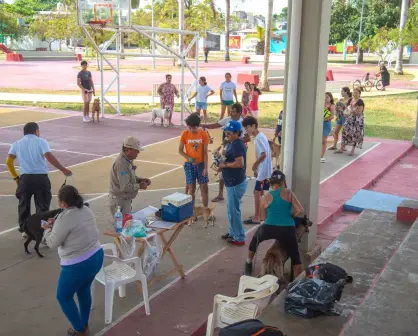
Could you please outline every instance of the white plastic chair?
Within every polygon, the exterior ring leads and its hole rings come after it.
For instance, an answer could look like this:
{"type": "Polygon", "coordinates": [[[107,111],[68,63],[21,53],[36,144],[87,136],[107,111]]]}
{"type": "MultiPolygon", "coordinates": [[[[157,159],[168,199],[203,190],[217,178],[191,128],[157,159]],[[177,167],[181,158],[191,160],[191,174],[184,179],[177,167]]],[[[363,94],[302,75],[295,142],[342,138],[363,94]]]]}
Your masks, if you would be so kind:
{"type": "Polygon", "coordinates": [[[113,261],[110,265],[101,267],[102,268],[96,276],[92,287],[92,292],[94,293],[95,282],[97,281],[105,286],[105,323],[109,325],[112,321],[114,290],[118,288],[120,297],[126,297],[126,290],[125,285],[140,280],[142,285],[142,291],[145,307],[146,314],[150,316],[150,311],[148,294],[147,281],[146,277],[143,272],[142,263],[141,258],[137,257],[122,260],[118,257],[116,245],[111,243],[101,245],[105,252],[105,259],[113,261]],[[106,250],[112,252],[111,256],[106,254],[106,250]]]}
{"type": "Polygon", "coordinates": [[[279,288],[277,277],[270,275],[266,275],[261,278],[257,278],[246,276],[241,276],[237,297],[229,297],[217,294],[214,298],[213,312],[208,317],[206,336],[213,336],[216,328],[222,328],[240,321],[257,318],[268,304],[270,300],[271,295],[275,293],[279,288]]]}

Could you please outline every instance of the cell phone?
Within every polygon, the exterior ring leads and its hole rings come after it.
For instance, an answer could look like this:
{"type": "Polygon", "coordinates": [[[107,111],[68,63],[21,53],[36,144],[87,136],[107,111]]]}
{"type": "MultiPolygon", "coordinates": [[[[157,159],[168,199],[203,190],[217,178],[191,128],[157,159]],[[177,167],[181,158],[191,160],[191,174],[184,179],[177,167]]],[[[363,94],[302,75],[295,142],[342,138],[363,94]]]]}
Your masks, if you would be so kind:
{"type": "Polygon", "coordinates": [[[49,225],[49,223],[47,221],[41,220],[41,225],[49,225]]]}

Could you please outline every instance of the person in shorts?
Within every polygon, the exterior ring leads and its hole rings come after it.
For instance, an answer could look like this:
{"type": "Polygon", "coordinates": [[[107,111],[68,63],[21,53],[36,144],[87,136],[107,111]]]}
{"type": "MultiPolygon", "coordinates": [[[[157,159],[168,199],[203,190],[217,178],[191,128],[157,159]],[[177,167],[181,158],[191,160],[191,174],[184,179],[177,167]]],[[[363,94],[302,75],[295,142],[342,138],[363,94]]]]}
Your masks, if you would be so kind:
{"type": "Polygon", "coordinates": [[[234,103],[234,99],[235,97],[235,102],[239,102],[238,101],[236,90],[236,84],[231,80],[232,76],[229,72],[225,74],[225,81],[222,83],[220,85],[221,112],[220,119],[221,119],[225,118],[224,117],[226,109],[228,112],[228,117],[230,114],[231,108],[234,103]]]}
{"type": "Polygon", "coordinates": [[[269,142],[266,136],[258,130],[258,120],[250,115],[243,120],[242,124],[244,128],[250,136],[254,137],[254,141],[256,160],[252,167],[256,180],[254,191],[254,216],[249,218],[244,221],[244,224],[260,224],[261,217],[260,210],[261,199],[265,191],[268,191],[270,186],[268,180],[271,176],[273,171],[273,167],[269,142]]]}
{"type": "Polygon", "coordinates": [[[87,65],[88,67],[87,61],[83,60],[81,63],[82,70],[78,73],[77,78],[77,86],[81,89],[81,93],[83,101],[83,122],[90,122],[91,120],[89,116],[90,104],[92,99],[92,95],[95,95],[95,90],[91,72],[87,70],[87,65]]]}
{"type": "Polygon", "coordinates": [[[206,78],[204,77],[200,77],[199,80],[199,85],[198,85],[195,93],[189,98],[189,103],[195,96],[196,98],[196,111],[200,116],[200,111],[202,110],[203,111],[204,121],[206,124],[207,120],[207,109],[208,105],[207,101],[208,97],[214,94],[215,93],[207,84],[206,78]]]}
{"type": "Polygon", "coordinates": [[[186,118],[186,125],[188,126],[188,130],[183,131],[180,138],[179,154],[185,158],[184,168],[186,180],[186,192],[195,199],[196,185],[196,181],[200,186],[202,203],[206,209],[208,206],[208,151],[209,137],[207,132],[200,127],[200,117],[198,113],[193,113],[186,118]]]}

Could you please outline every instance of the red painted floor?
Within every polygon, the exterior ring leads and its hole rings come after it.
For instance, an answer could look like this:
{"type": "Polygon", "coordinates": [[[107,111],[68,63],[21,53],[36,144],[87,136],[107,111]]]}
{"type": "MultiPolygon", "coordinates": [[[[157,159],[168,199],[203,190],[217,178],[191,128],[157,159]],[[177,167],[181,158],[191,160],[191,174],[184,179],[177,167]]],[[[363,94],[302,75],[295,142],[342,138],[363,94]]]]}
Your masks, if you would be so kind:
{"type": "MultiPolygon", "coordinates": [[[[179,281],[151,301],[152,315],[146,316],[143,308],[136,310],[106,333],[107,336],[126,335],[145,335],[149,336],[172,335],[187,335],[200,336],[205,334],[203,325],[212,309],[213,298],[215,294],[235,295],[245,259],[247,247],[232,247],[224,250],[188,275],[185,280],[179,281]]],[[[322,184],[320,188],[318,242],[325,248],[354,220],[357,214],[345,213],[341,211],[344,202],[360,189],[369,187],[379,180],[375,187],[383,189],[390,184],[386,182],[386,178],[392,179],[398,175],[397,184],[393,182],[392,186],[401,184],[411,186],[411,190],[405,188],[405,193],[412,192],[412,183],[418,191],[418,182],[415,175],[413,180],[401,169],[398,165],[408,164],[417,166],[418,162],[416,150],[411,151],[411,144],[405,142],[383,141],[379,146],[322,184]]],[[[252,234],[247,236],[247,242],[251,239],[252,234]]]]}

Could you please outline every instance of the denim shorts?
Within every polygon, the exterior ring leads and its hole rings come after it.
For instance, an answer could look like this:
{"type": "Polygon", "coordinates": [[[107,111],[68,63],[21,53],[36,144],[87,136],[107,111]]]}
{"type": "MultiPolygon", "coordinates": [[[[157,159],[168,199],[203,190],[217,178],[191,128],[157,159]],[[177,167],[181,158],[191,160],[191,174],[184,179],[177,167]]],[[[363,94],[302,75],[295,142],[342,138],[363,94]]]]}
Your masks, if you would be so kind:
{"type": "Polygon", "coordinates": [[[208,175],[203,176],[204,164],[205,163],[200,163],[196,165],[194,165],[190,162],[186,162],[184,165],[184,169],[186,178],[186,184],[191,185],[191,184],[195,184],[197,179],[198,184],[204,184],[209,182],[208,175]]]}
{"type": "Polygon", "coordinates": [[[208,104],[205,102],[196,102],[196,110],[207,110],[208,104]]]}
{"type": "Polygon", "coordinates": [[[340,126],[343,126],[345,121],[345,117],[343,116],[342,116],[336,120],[336,124],[340,126]]]}
{"type": "Polygon", "coordinates": [[[268,191],[270,186],[268,180],[266,179],[267,180],[260,181],[256,181],[254,190],[256,191],[260,191],[265,190],[263,191],[268,191]]]}
{"type": "Polygon", "coordinates": [[[331,131],[331,121],[324,121],[323,124],[323,137],[328,137],[330,135],[331,131]]]}

